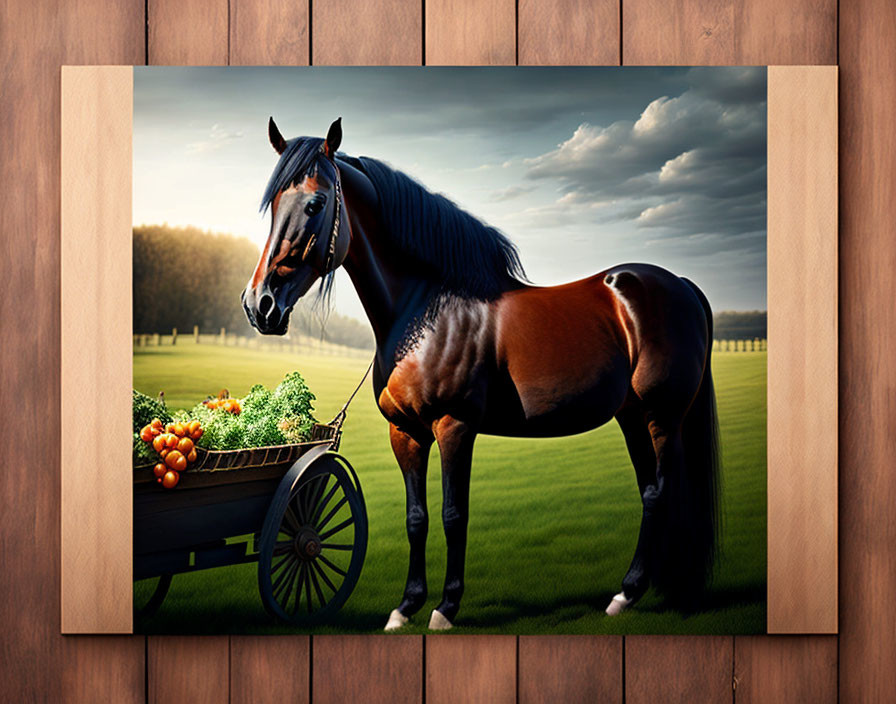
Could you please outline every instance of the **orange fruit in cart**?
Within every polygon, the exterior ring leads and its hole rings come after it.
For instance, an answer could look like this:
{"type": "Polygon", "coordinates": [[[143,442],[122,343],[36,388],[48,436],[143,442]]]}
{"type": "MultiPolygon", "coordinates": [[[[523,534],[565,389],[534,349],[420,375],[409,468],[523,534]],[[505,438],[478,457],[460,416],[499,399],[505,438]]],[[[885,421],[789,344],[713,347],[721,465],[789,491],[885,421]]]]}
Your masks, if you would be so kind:
{"type": "Polygon", "coordinates": [[[147,425],[142,428],[140,432],[140,437],[142,441],[147,442],[151,442],[153,439],[153,435],[152,431],[151,426],[147,425]]]}
{"type": "Polygon", "coordinates": [[[154,474],[157,478],[161,478],[169,471],[167,467],[164,463],[158,463],[153,467],[154,474]]]}
{"type": "Polygon", "coordinates": [[[164,435],[160,434],[153,438],[152,443],[153,448],[157,453],[161,453],[165,446],[166,448],[164,435]]]}
{"type": "Polygon", "coordinates": [[[186,469],[187,463],[186,457],[182,453],[175,449],[174,449],[169,452],[165,458],[165,464],[171,469],[178,471],[182,471],[186,469]]]}
{"type": "Polygon", "coordinates": [[[188,428],[190,438],[195,441],[201,437],[203,431],[202,431],[200,423],[198,420],[194,420],[189,423],[188,428]]]}
{"type": "Polygon", "coordinates": [[[191,464],[195,462],[197,458],[197,453],[195,448],[191,450],[187,456],[187,461],[191,464]]]}
{"type": "Polygon", "coordinates": [[[194,446],[193,441],[189,437],[185,436],[180,439],[177,445],[176,449],[184,455],[188,455],[192,451],[194,446]]]}
{"type": "Polygon", "coordinates": [[[178,442],[178,438],[175,434],[171,433],[165,433],[165,446],[170,449],[176,448],[178,442]]]}
{"type": "Polygon", "coordinates": [[[161,478],[162,485],[167,489],[174,488],[178,484],[179,480],[179,473],[175,471],[169,471],[161,478]]]}
{"type": "Polygon", "coordinates": [[[173,433],[179,437],[183,437],[185,433],[185,426],[179,422],[174,424],[173,433]]]}
{"type": "Polygon", "coordinates": [[[160,419],[156,418],[155,418],[151,420],[150,426],[154,429],[161,431],[163,427],[163,425],[160,419]]]}

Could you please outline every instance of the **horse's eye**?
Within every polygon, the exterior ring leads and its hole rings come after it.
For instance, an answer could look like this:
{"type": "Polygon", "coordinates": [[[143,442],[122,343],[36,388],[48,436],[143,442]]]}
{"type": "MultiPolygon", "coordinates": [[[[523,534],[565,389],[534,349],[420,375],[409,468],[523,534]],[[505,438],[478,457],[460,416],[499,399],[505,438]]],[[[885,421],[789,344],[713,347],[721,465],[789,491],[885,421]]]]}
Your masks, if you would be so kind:
{"type": "Polygon", "coordinates": [[[322,210],[324,203],[324,198],[315,196],[305,207],[304,211],[306,215],[311,216],[318,214],[322,210]]]}

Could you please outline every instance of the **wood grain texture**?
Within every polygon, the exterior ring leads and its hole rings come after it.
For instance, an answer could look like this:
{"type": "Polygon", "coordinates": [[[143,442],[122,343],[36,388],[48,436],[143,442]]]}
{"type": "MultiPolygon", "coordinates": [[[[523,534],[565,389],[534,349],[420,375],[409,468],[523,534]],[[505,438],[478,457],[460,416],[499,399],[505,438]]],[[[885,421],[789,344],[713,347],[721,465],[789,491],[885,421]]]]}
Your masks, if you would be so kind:
{"type": "Polygon", "coordinates": [[[229,15],[228,0],[147,0],[148,63],[158,65],[226,65],[229,59],[228,42],[228,32],[229,15]]]}
{"type": "Polygon", "coordinates": [[[423,636],[378,635],[358,636],[346,635],[342,636],[314,636],[312,645],[313,676],[312,699],[315,704],[341,704],[345,702],[363,702],[371,704],[411,704],[423,701],[423,636]]]}
{"type": "Polygon", "coordinates": [[[837,67],[770,67],[768,71],[768,417],[768,633],[837,633],[837,503],[838,351],[836,345],[821,342],[837,340],[837,67]]]}
{"type": "Polygon", "coordinates": [[[146,689],[145,666],[145,638],[134,636],[71,636],[62,638],[61,690],[65,695],[58,701],[64,701],[68,704],[95,704],[99,702],[115,702],[119,704],[145,704],[146,689]]]}
{"type": "Polygon", "coordinates": [[[308,0],[230,0],[229,45],[229,64],[234,65],[306,65],[309,60],[309,35],[308,0]]]}
{"type": "Polygon", "coordinates": [[[518,0],[518,57],[520,65],[617,65],[620,58],[620,3],[616,0],[518,0]]]}
{"type": "Polygon", "coordinates": [[[520,636],[518,658],[518,704],[552,704],[556,702],[584,702],[621,703],[623,699],[622,676],[623,639],[619,636],[520,636]]]}
{"type": "Polygon", "coordinates": [[[784,2],[773,0],[665,0],[626,0],[622,4],[623,47],[622,60],[625,65],[698,65],[835,64],[837,60],[837,0],[791,0],[784,2]]]}
{"type": "Polygon", "coordinates": [[[781,636],[751,636],[735,638],[735,696],[737,704],[763,704],[767,702],[810,702],[814,704],[835,704],[837,700],[837,638],[831,636],[803,637],[781,636]]]}
{"type": "Polygon", "coordinates": [[[63,64],[140,62],[144,54],[143,8],[134,3],[81,0],[77,3],[33,2],[0,2],[0,93],[4,97],[0,106],[0,238],[4,264],[0,316],[0,443],[5,455],[0,480],[0,624],[0,699],[11,702],[62,701],[67,687],[74,696],[93,685],[96,691],[122,692],[116,681],[133,656],[136,668],[143,670],[143,657],[128,650],[122,639],[94,640],[60,636],[60,445],[51,440],[60,436],[60,122],[60,68],[63,64]],[[88,651],[97,654],[88,683],[75,684],[71,667],[88,651]],[[21,428],[38,428],[44,441],[27,443],[21,441],[21,428]]]}
{"type": "Polygon", "coordinates": [[[625,704],[653,703],[657,701],[674,702],[700,702],[704,704],[721,703],[730,704],[732,700],[733,638],[722,636],[626,636],[625,641],[625,704]]]}
{"type": "Polygon", "coordinates": [[[516,11],[515,0],[427,0],[425,23],[425,65],[514,65],[516,61],[516,11]]]}
{"type": "Polygon", "coordinates": [[[316,65],[421,65],[423,56],[422,39],[422,3],[417,0],[368,0],[362,3],[355,0],[328,0],[313,3],[312,62],[316,65]]]}
{"type": "Polygon", "coordinates": [[[438,635],[426,637],[426,704],[454,704],[458,702],[473,704],[511,704],[516,702],[517,658],[517,640],[516,636],[492,635],[438,635]]]}
{"type": "Polygon", "coordinates": [[[147,640],[147,660],[148,704],[170,704],[175,701],[187,704],[229,704],[229,638],[225,636],[149,636],[147,640]]]}
{"type": "Polygon", "coordinates": [[[302,704],[310,701],[310,636],[230,636],[230,704],[302,704]]]}
{"type": "Polygon", "coordinates": [[[896,649],[896,512],[896,432],[896,405],[893,398],[896,387],[896,241],[893,230],[896,214],[896,142],[891,116],[896,99],[896,46],[893,41],[893,29],[896,25],[896,4],[886,0],[865,0],[840,4],[841,114],[840,167],[841,198],[840,225],[840,314],[841,318],[840,429],[840,698],[842,702],[879,702],[891,700],[896,689],[896,671],[891,658],[896,649]]]}
{"type": "Polygon", "coordinates": [[[61,192],[61,456],[67,458],[61,469],[61,621],[63,633],[130,633],[132,628],[132,488],[129,467],[131,460],[132,315],[131,294],[131,193],[132,69],[128,67],[62,67],[61,192]],[[102,462],[82,449],[84,436],[104,437],[102,462]],[[102,511],[97,508],[96,487],[103,489],[102,511]]]}

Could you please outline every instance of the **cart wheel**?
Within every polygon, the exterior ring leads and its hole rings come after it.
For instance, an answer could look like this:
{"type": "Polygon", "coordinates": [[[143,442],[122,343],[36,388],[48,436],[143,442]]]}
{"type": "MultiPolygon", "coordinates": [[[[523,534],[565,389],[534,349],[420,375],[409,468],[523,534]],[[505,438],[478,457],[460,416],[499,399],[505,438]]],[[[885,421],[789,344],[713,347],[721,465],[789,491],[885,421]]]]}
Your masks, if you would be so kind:
{"type": "MultiPolygon", "coordinates": [[[[147,617],[152,615],[156,612],[163,602],[169,590],[173,575],[167,574],[159,576],[154,589],[148,600],[141,604],[138,604],[135,597],[135,604],[134,608],[136,616],[141,617],[147,617]]],[[[146,580],[140,580],[148,583],[152,581],[150,578],[146,580]]]]}
{"type": "Polygon", "coordinates": [[[344,458],[333,452],[321,452],[301,459],[292,467],[280,484],[267,514],[262,533],[258,565],[259,586],[263,602],[268,612],[286,621],[297,624],[321,621],[336,612],[346,601],[357,583],[366,554],[368,530],[365,502],[353,470],[344,458]]]}

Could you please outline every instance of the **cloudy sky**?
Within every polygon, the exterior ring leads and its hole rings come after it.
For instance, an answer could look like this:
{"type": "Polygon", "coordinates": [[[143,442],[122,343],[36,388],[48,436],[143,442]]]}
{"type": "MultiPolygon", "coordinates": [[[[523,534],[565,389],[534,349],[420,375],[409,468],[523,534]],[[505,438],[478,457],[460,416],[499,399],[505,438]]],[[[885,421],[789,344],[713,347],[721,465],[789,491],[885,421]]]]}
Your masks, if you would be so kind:
{"type": "MultiPolygon", "coordinates": [[[[271,225],[257,207],[277,157],[267,139],[266,120],[273,114],[284,136],[324,135],[332,119],[343,116],[343,152],[378,158],[406,172],[508,235],[518,246],[529,277],[536,284],[562,283],[626,261],[653,262],[695,280],[708,295],[715,310],[745,310],[766,308],[766,70],[762,68],[198,68],[142,67],[135,68],[134,155],[134,224],[188,225],[247,237],[262,246],[271,225]]],[[[364,317],[348,277],[341,271],[334,290],[334,308],[344,314],[364,317]]]]}

